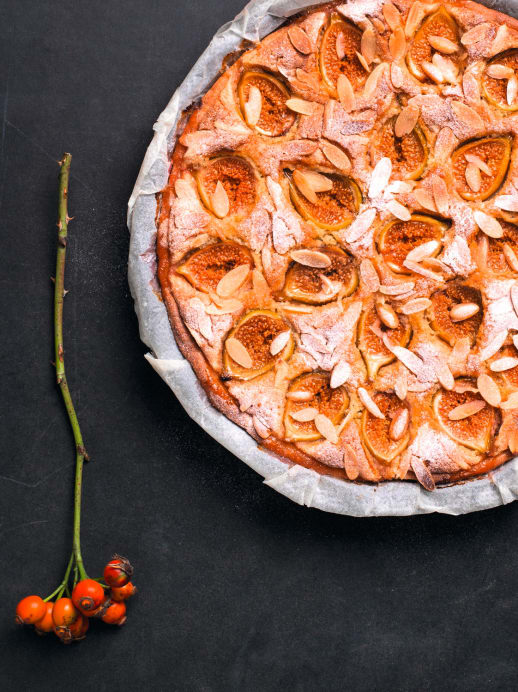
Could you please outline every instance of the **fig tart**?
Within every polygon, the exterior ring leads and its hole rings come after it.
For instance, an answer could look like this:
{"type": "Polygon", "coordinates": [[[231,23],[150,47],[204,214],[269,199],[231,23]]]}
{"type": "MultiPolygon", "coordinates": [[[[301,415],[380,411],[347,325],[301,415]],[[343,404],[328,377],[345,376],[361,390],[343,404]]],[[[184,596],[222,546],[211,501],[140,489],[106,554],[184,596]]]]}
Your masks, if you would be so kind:
{"type": "Polygon", "coordinates": [[[351,482],[417,481],[428,490],[490,472],[518,453],[518,21],[468,0],[428,4],[415,0],[354,0],[317,5],[297,16],[258,43],[229,58],[209,92],[183,117],[171,158],[168,185],[158,194],[157,247],[160,286],[177,344],[194,369],[212,404],[275,456],[351,482]]]}

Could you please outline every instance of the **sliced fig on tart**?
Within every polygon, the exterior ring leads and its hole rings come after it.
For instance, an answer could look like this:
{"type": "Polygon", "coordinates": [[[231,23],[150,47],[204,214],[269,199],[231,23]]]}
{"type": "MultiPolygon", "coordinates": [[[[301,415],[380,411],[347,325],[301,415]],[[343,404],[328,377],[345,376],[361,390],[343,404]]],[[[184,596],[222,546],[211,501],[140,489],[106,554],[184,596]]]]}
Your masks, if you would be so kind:
{"type": "Polygon", "coordinates": [[[177,272],[182,275],[197,289],[205,292],[216,291],[218,285],[222,278],[237,267],[247,265],[252,269],[254,264],[250,250],[245,246],[232,242],[218,242],[198,249],[188,255],[177,268],[177,272]]]}
{"type": "Polygon", "coordinates": [[[444,235],[448,228],[448,223],[440,219],[423,214],[413,214],[408,221],[396,220],[391,222],[382,229],[377,241],[378,249],[387,265],[395,272],[409,275],[411,271],[404,266],[404,262],[409,252],[426,243],[430,243],[428,257],[435,257],[441,250],[444,235]]]}
{"type": "Polygon", "coordinates": [[[443,39],[452,44],[451,52],[446,56],[456,64],[460,53],[458,28],[455,20],[442,5],[437,11],[426,18],[417,31],[408,49],[407,56],[407,65],[412,75],[421,81],[426,81],[428,76],[423,68],[423,63],[432,63],[433,53],[437,50],[432,44],[439,46],[441,42],[436,39],[443,39]],[[453,46],[457,46],[458,50],[453,52],[453,46]]]}
{"type": "Polygon", "coordinates": [[[518,95],[516,91],[516,82],[518,75],[518,50],[509,50],[494,57],[488,62],[481,80],[483,93],[486,99],[493,105],[505,111],[510,112],[518,110],[518,95]]]}
{"type": "Polygon", "coordinates": [[[283,292],[283,296],[288,299],[310,304],[320,305],[334,300],[339,293],[344,296],[349,296],[357,289],[359,279],[357,268],[353,257],[337,247],[320,248],[318,252],[329,258],[329,266],[320,268],[296,261],[290,265],[286,274],[283,292]]]}
{"type": "Polygon", "coordinates": [[[241,212],[245,212],[256,202],[256,176],[252,165],[245,158],[235,155],[227,154],[214,158],[196,172],[196,178],[201,199],[207,208],[220,218],[241,212]]]}
{"type": "Polygon", "coordinates": [[[223,347],[223,367],[225,376],[245,380],[253,379],[269,371],[275,364],[278,359],[287,360],[292,354],[294,347],[294,337],[289,325],[275,312],[267,310],[253,310],[244,315],[232,330],[228,334],[223,347]]]}
{"type": "Polygon", "coordinates": [[[397,117],[395,116],[385,121],[381,126],[374,141],[371,156],[373,166],[383,157],[388,157],[392,163],[392,175],[396,178],[415,180],[422,176],[426,167],[428,155],[428,145],[424,133],[417,123],[410,132],[396,137],[395,128],[397,117]]]}
{"type": "Polygon", "coordinates": [[[511,156],[512,144],[512,137],[508,135],[491,136],[469,141],[455,150],[452,156],[452,169],[456,190],[461,197],[469,201],[484,201],[494,194],[502,184],[507,174],[511,156]],[[469,171],[473,171],[474,165],[479,171],[476,177],[476,184],[471,180],[469,171]],[[478,160],[480,164],[473,163],[478,160]]]}
{"type": "Polygon", "coordinates": [[[354,178],[338,174],[323,174],[304,169],[299,169],[287,174],[289,181],[290,196],[293,204],[300,215],[320,228],[333,231],[346,227],[352,222],[357,213],[362,202],[362,193],[354,178]]]}
{"type": "Polygon", "coordinates": [[[385,345],[380,335],[387,334],[391,344],[406,347],[410,341],[412,333],[411,325],[407,317],[403,315],[398,316],[398,324],[396,328],[390,328],[380,320],[376,305],[374,304],[365,309],[360,317],[358,325],[358,347],[365,362],[369,379],[373,380],[382,366],[392,363],[395,359],[394,355],[385,345]]]}
{"type": "Polygon", "coordinates": [[[341,74],[346,75],[353,88],[357,90],[364,84],[369,74],[358,57],[361,52],[361,45],[362,33],[360,29],[337,15],[333,15],[323,35],[319,55],[319,65],[323,80],[335,94],[338,79],[341,74]]]}
{"type": "Polygon", "coordinates": [[[281,81],[272,75],[258,71],[247,71],[241,78],[238,88],[238,93],[241,110],[247,124],[261,134],[273,137],[284,135],[294,124],[296,117],[295,113],[286,106],[286,102],[290,97],[289,91],[281,81]]]}
{"type": "Polygon", "coordinates": [[[456,442],[482,453],[487,452],[490,446],[493,433],[497,421],[496,410],[485,401],[478,392],[469,391],[476,388],[476,383],[469,380],[462,379],[455,382],[474,386],[467,387],[465,392],[463,387],[458,387],[451,391],[440,388],[433,398],[433,411],[440,428],[456,442]]]}
{"type": "Polygon", "coordinates": [[[450,281],[445,288],[437,291],[430,296],[431,305],[428,309],[428,315],[431,326],[441,338],[453,347],[456,341],[465,337],[469,338],[471,345],[475,344],[479,328],[483,318],[483,307],[481,294],[479,290],[473,287],[465,285],[457,281],[450,281]]]}
{"type": "Polygon", "coordinates": [[[284,419],[285,433],[286,439],[294,441],[311,441],[320,439],[324,435],[320,431],[318,416],[324,417],[334,426],[340,425],[349,407],[350,400],[346,388],[342,386],[334,388],[330,388],[330,377],[328,373],[316,371],[304,374],[294,379],[288,387],[284,419]]]}
{"type": "Polygon", "coordinates": [[[514,273],[518,272],[518,226],[504,221],[500,221],[503,231],[503,236],[500,238],[487,237],[488,244],[487,263],[489,270],[495,274],[514,273]]]}
{"type": "Polygon", "coordinates": [[[361,427],[363,439],[366,447],[376,458],[387,465],[406,448],[409,440],[409,409],[396,395],[390,392],[374,392],[370,397],[383,416],[375,415],[365,407],[363,411],[361,427]]]}

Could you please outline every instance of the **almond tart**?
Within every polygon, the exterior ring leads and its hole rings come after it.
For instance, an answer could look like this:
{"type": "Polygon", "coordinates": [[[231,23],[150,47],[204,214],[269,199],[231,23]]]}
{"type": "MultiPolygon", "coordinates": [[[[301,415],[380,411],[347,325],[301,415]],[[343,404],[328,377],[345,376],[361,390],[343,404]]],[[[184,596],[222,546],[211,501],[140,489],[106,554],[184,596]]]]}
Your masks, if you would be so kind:
{"type": "Polygon", "coordinates": [[[427,490],[487,473],[516,455],[518,444],[518,176],[516,159],[518,127],[518,21],[472,2],[426,3],[399,0],[395,3],[354,0],[317,5],[297,16],[229,63],[198,105],[185,114],[172,152],[168,185],[159,193],[157,255],[161,289],[177,344],[194,369],[212,404],[277,457],[350,482],[417,481],[427,490]]]}

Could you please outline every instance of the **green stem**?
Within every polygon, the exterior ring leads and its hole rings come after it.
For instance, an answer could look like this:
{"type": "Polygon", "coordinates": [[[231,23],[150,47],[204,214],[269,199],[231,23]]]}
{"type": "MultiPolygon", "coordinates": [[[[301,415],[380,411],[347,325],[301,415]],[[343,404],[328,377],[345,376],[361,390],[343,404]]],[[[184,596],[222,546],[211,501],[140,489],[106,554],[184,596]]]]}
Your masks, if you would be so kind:
{"type": "Polygon", "coordinates": [[[71,569],[74,562],[74,554],[72,551],[69,561],[63,580],[60,585],[56,588],[54,592],[53,592],[43,600],[46,602],[52,599],[59,592],[60,595],[57,597],[59,598],[65,589],[69,579],[71,569]]]}
{"type": "Polygon", "coordinates": [[[68,386],[65,370],[63,340],[63,318],[64,282],[68,224],[69,219],[67,208],[69,175],[72,155],[66,152],[60,164],[59,186],[58,225],[58,242],[55,283],[54,306],[55,365],[57,382],[60,389],[73,433],[76,450],[76,464],[74,496],[73,554],[81,579],[87,578],[81,553],[80,538],[81,494],[83,462],[89,459],[84,446],[79,424],[68,386]]]}

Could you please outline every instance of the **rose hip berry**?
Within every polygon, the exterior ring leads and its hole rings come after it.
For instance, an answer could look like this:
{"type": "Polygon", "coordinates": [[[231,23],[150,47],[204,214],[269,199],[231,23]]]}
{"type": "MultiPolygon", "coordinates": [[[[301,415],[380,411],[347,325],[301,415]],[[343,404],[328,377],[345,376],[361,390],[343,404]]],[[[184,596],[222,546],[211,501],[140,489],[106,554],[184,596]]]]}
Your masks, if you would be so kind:
{"type": "Polygon", "coordinates": [[[45,615],[46,609],[46,604],[40,596],[35,595],[31,595],[22,599],[18,604],[16,610],[16,622],[19,624],[33,624],[39,620],[45,615]]]}
{"type": "Polygon", "coordinates": [[[119,602],[108,600],[106,606],[101,617],[102,621],[108,624],[113,624],[121,626],[126,622],[126,606],[124,602],[119,602]]]}
{"type": "Polygon", "coordinates": [[[137,592],[137,588],[132,582],[128,582],[128,583],[121,587],[112,587],[110,591],[110,596],[112,600],[117,602],[124,601],[131,597],[137,592]]]}
{"type": "Polygon", "coordinates": [[[103,602],[105,598],[104,588],[96,581],[92,579],[83,579],[77,583],[72,592],[72,600],[74,604],[84,615],[91,616],[99,607],[103,602]]]}
{"type": "Polygon", "coordinates": [[[125,558],[116,554],[104,569],[103,576],[106,583],[107,584],[112,587],[121,587],[128,583],[133,573],[133,568],[130,562],[125,558]]]}

